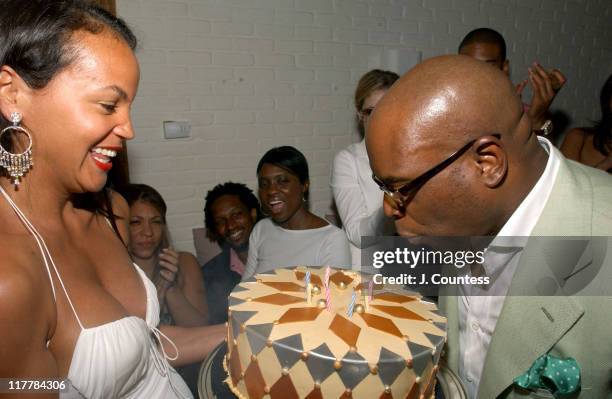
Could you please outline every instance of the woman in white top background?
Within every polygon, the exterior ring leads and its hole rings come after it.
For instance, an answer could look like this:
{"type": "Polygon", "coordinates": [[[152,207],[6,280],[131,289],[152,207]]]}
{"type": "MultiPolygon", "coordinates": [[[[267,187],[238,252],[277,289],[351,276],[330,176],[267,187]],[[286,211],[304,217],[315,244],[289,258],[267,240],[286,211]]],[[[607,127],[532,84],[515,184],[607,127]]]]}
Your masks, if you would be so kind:
{"type": "Polygon", "coordinates": [[[374,69],[364,74],[359,81],[355,93],[354,100],[357,113],[357,124],[362,140],[349,146],[341,151],[335,156],[332,167],[331,180],[331,185],[336,206],[344,229],[351,245],[352,267],[357,268],[362,265],[361,260],[362,236],[368,236],[391,235],[395,233],[392,221],[385,217],[383,209],[383,194],[372,179],[372,175],[364,139],[367,132],[367,122],[376,105],[386,92],[399,77],[395,72],[374,69]]]}
{"type": "Polygon", "coordinates": [[[243,280],[247,279],[255,274],[283,267],[300,265],[319,266],[327,265],[344,268],[350,267],[350,254],[347,240],[343,231],[307,210],[308,189],[310,184],[307,160],[301,152],[290,146],[272,148],[260,159],[257,169],[259,197],[263,212],[270,217],[260,220],[253,229],[250,236],[248,258],[243,280]]]}
{"type": "MultiPolygon", "coordinates": [[[[134,51],[136,39],[124,22],[85,0],[3,0],[0,14],[0,123],[3,130],[0,139],[0,243],[0,320],[3,327],[0,337],[0,377],[16,379],[70,379],[72,386],[69,397],[106,398],[163,398],[192,397],[186,386],[169,364],[163,350],[173,357],[175,350],[158,331],[159,311],[155,288],[142,271],[133,265],[120,235],[115,216],[127,217],[127,205],[122,198],[104,189],[114,158],[124,142],[134,136],[129,113],[138,87],[139,69],[134,51]]],[[[175,362],[191,363],[191,358],[215,347],[225,335],[225,327],[193,327],[189,332],[173,326],[163,332],[174,339],[180,353],[175,362]]],[[[57,393],[39,397],[57,397],[57,393]]]]}

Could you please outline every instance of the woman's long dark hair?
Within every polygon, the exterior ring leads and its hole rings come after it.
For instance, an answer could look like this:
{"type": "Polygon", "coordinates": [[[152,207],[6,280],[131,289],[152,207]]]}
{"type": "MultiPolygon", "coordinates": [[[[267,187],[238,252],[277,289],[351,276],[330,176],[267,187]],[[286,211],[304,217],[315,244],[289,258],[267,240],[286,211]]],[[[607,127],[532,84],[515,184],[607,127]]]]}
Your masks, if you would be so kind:
{"type": "MultiPolygon", "coordinates": [[[[79,56],[72,41],[73,34],[79,30],[95,34],[110,31],[134,50],[137,45],[137,39],[125,22],[88,0],[0,0],[0,66],[6,65],[15,70],[28,86],[34,89],[41,89],[47,86],[52,79],[79,56]]],[[[109,219],[114,230],[120,238],[113,211],[109,192],[106,188],[98,193],[73,194],[72,202],[77,207],[101,214],[109,219]]],[[[9,137],[3,138],[2,146],[9,151],[13,145],[9,137]]],[[[9,122],[0,114],[0,128],[7,126],[9,122]]]]}
{"type": "Polygon", "coordinates": [[[612,73],[603,85],[600,95],[600,99],[601,119],[593,127],[594,131],[593,142],[595,148],[601,153],[606,156],[610,154],[612,143],[612,73]]]}

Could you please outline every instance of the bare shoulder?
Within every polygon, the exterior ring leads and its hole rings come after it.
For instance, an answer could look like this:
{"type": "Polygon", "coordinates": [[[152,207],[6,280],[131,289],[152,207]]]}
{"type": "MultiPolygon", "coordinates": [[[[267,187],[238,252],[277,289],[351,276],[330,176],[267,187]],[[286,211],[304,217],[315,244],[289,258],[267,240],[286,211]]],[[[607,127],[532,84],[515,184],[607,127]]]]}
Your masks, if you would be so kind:
{"type": "Polygon", "coordinates": [[[200,273],[200,266],[195,256],[189,252],[185,252],[181,251],[179,254],[179,265],[182,270],[189,271],[193,272],[195,270],[200,273]]]}
{"type": "Polygon", "coordinates": [[[586,132],[585,128],[572,128],[566,135],[562,144],[560,148],[561,152],[568,158],[574,160],[580,160],[580,153],[584,143],[586,132]]]}
{"type": "Polygon", "coordinates": [[[46,346],[46,342],[50,337],[54,324],[55,314],[49,279],[40,269],[41,265],[26,253],[7,251],[0,261],[0,318],[3,328],[0,343],[0,351],[3,359],[0,363],[0,376],[57,376],[57,365],[53,356],[46,346]]]}

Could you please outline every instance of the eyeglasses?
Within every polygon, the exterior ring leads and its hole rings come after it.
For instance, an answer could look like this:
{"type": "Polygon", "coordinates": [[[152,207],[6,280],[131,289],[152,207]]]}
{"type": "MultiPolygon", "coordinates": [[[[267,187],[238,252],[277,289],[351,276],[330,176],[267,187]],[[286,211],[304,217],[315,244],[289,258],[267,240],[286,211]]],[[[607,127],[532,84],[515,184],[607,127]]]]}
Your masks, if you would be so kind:
{"type": "MultiPolygon", "coordinates": [[[[441,162],[414,179],[398,188],[394,189],[385,183],[373,173],[372,176],[373,179],[383,193],[395,202],[396,209],[402,210],[404,208],[407,201],[416,191],[419,188],[436,175],[462,156],[466,151],[472,147],[475,142],[484,136],[473,140],[472,140],[441,162]]],[[[496,133],[491,135],[499,139],[502,137],[496,133]]]]}
{"type": "Polygon", "coordinates": [[[365,118],[370,116],[374,110],[374,107],[367,107],[369,108],[365,108],[358,112],[363,116],[365,118]]]}

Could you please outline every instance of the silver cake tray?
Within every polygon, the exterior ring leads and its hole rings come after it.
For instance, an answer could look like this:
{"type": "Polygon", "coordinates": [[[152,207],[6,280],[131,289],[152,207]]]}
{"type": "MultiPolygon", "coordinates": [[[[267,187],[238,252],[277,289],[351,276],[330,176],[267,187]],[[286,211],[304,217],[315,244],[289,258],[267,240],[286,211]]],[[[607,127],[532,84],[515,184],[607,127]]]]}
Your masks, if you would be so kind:
{"type": "MultiPolygon", "coordinates": [[[[199,399],[237,399],[224,382],[227,376],[227,374],[223,367],[223,359],[227,351],[226,343],[222,343],[212,351],[202,364],[199,375],[198,384],[199,399]]],[[[437,377],[438,381],[435,399],[466,399],[467,396],[458,377],[447,367],[441,366],[437,377]]]]}

